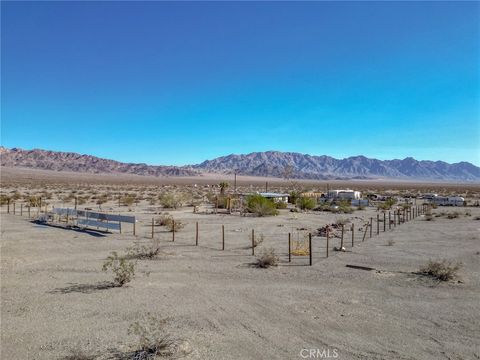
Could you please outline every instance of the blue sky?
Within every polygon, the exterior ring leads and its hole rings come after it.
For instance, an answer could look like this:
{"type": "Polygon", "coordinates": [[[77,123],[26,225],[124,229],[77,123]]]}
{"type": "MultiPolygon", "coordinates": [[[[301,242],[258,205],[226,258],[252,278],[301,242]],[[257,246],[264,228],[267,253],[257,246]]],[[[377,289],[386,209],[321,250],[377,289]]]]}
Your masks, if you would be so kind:
{"type": "Polygon", "coordinates": [[[360,154],[381,159],[411,157],[452,162],[469,161],[480,166],[480,2],[194,2],[1,2],[1,142],[3,146],[81,152],[123,161],[156,164],[189,164],[228,154],[272,150],[299,152],[341,158],[360,154]]]}

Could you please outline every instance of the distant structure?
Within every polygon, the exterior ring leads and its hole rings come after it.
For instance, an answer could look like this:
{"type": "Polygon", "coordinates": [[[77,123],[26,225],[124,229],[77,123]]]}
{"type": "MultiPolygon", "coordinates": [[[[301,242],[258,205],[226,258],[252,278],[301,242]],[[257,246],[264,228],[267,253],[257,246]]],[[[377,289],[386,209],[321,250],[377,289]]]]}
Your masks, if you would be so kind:
{"type": "Polygon", "coordinates": [[[347,189],[348,190],[329,190],[327,193],[327,199],[332,200],[350,200],[348,201],[355,200],[360,200],[361,198],[361,192],[347,189]]]}
{"type": "Polygon", "coordinates": [[[465,200],[463,197],[457,196],[447,197],[439,196],[435,194],[435,195],[428,199],[430,203],[440,206],[464,206],[465,204],[465,200]]]}

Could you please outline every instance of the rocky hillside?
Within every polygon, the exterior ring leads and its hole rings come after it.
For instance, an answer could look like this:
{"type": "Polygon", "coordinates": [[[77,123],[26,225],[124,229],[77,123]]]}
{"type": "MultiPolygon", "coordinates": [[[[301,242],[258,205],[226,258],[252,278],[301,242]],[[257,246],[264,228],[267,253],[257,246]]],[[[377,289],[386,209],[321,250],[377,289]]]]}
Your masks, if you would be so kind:
{"type": "Polygon", "coordinates": [[[440,161],[418,161],[412,158],[406,158],[402,160],[385,160],[385,161],[358,156],[341,159],[337,159],[327,156],[313,156],[304,154],[287,152],[268,151],[252,153],[245,155],[230,155],[206,161],[192,167],[201,171],[232,173],[235,169],[238,174],[258,176],[268,176],[310,179],[355,178],[386,178],[461,181],[480,181],[480,168],[466,162],[451,164],[440,161]]]}
{"type": "Polygon", "coordinates": [[[0,154],[1,166],[34,168],[38,169],[60,171],[66,171],[88,173],[119,173],[152,176],[191,176],[198,175],[198,172],[187,168],[171,166],[153,166],[145,164],[124,163],[112,160],[104,159],[88,155],[84,155],[68,152],[60,152],[41,150],[37,149],[31,150],[24,150],[16,148],[8,149],[0,146],[0,154]]]}
{"type": "Polygon", "coordinates": [[[36,149],[32,150],[12,149],[0,147],[1,165],[11,167],[23,167],[59,171],[66,171],[88,173],[119,173],[152,176],[194,176],[206,172],[231,174],[235,171],[241,175],[276,177],[306,179],[374,179],[383,178],[408,180],[412,179],[446,181],[476,182],[480,181],[480,168],[466,162],[451,164],[440,161],[418,161],[412,158],[406,158],[402,160],[380,160],[357,156],[344,159],[337,159],[327,156],[314,156],[297,153],[272,151],[251,153],[246,155],[230,155],[206,161],[200,164],[182,167],[170,166],[153,166],[145,164],[124,163],[92,156],[74,153],[49,151],[36,149]]]}

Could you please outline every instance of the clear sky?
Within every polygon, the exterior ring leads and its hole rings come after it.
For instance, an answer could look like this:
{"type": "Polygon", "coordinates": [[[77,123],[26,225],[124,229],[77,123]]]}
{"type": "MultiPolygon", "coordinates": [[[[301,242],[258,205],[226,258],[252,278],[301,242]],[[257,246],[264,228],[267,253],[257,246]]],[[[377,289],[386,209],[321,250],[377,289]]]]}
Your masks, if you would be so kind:
{"type": "Polygon", "coordinates": [[[3,146],[80,152],[123,161],[156,164],[189,164],[228,154],[272,150],[299,152],[341,158],[360,154],[381,159],[411,157],[452,162],[469,161],[480,166],[480,2],[474,2],[186,2],[1,2],[1,142],[3,146]]]}

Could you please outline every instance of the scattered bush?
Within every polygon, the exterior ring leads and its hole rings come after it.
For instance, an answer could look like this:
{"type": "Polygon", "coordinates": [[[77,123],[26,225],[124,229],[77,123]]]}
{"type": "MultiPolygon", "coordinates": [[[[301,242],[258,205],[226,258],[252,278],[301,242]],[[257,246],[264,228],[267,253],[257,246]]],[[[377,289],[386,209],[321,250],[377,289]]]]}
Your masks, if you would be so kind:
{"type": "Polygon", "coordinates": [[[286,203],[282,201],[278,201],[280,202],[276,202],[275,205],[276,209],[286,209],[287,207],[287,203],[286,203]]]}
{"type": "Polygon", "coordinates": [[[159,356],[172,356],[175,352],[177,344],[177,341],[165,332],[164,328],[166,324],[166,319],[159,319],[149,313],[141,321],[138,321],[131,324],[128,331],[129,335],[134,335],[138,337],[138,345],[131,358],[137,360],[155,359],[159,356]]]}
{"type": "Polygon", "coordinates": [[[127,249],[127,258],[132,259],[153,259],[158,255],[160,251],[159,240],[154,238],[149,246],[143,245],[136,241],[133,246],[127,249]]]}
{"type": "Polygon", "coordinates": [[[420,269],[420,273],[430,276],[434,278],[442,281],[446,281],[451,280],[457,277],[457,273],[460,268],[462,264],[458,263],[454,264],[444,259],[440,261],[434,261],[430,260],[425,266],[420,269]]]}
{"type": "Polygon", "coordinates": [[[389,210],[391,209],[393,205],[395,205],[397,201],[393,198],[390,198],[388,199],[382,203],[381,203],[376,207],[381,210],[389,210]]]}
{"type": "Polygon", "coordinates": [[[460,214],[459,213],[455,211],[455,212],[448,213],[447,218],[449,219],[453,219],[458,218],[460,214]]]}
{"type": "Polygon", "coordinates": [[[165,193],[167,194],[162,194],[159,198],[160,205],[165,208],[170,208],[177,209],[177,208],[182,206],[182,202],[183,200],[181,196],[171,193],[165,193]]]}
{"type": "Polygon", "coordinates": [[[264,249],[259,257],[258,256],[254,265],[259,268],[268,268],[272,266],[277,266],[279,261],[278,255],[277,257],[273,248],[268,248],[270,249],[264,249]]]}
{"type": "Polygon", "coordinates": [[[316,203],[315,199],[308,197],[302,196],[298,198],[296,204],[301,210],[310,210],[316,207],[316,203]]]}
{"type": "Polygon", "coordinates": [[[124,206],[131,206],[135,203],[136,199],[136,196],[134,195],[126,195],[120,198],[120,204],[124,206]]]}
{"type": "Polygon", "coordinates": [[[247,196],[247,209],[249,212],[257,214],[259,216],[278,215],[278,211],[275,206],[274,202],[258,194],[254,195],[247,196]]]}
{"type": "MultiPolygon", "coordinates": [[[[255,248],[260,245],[264,242],[264,235],[262,234],[260,234],[255,236],[253,244],[254,248],[255,248]]],[[[251,235],[250,236],[251,238],[251,235]]]]}
{"type": "Polygon", "coordinates": [[[179,220],[174,220],[173,217],[167,220],[165,225],[169,232],[177,232],[184,228],[186,224],[179,220]]]}
{"type": "Polygon", "coordinates": [[[113,272],[114,276],[114,283],[120,287],[124,285],[132,280],[135,274],[135,263],[129,261],[123,256],[119,257],[116,251],[112,251],[110,257],[109,255],[102,267],[102,271],[108,271],[109,269],[113,272]]]}
{"type": "Polygon", "coordinates": [[[387,246],[393,246],[395,243],[396,242],[392,239],[389,239],[387,242],[387,246]]]}

